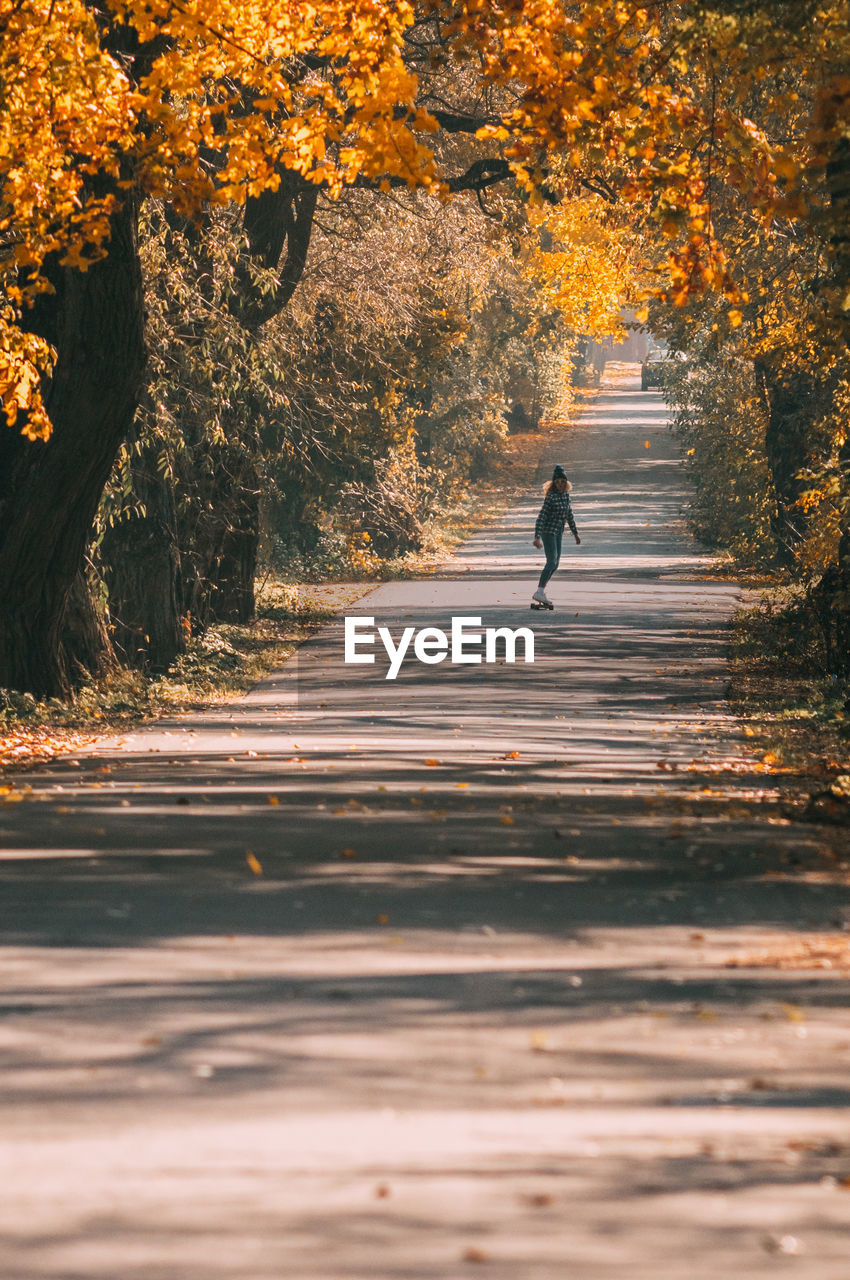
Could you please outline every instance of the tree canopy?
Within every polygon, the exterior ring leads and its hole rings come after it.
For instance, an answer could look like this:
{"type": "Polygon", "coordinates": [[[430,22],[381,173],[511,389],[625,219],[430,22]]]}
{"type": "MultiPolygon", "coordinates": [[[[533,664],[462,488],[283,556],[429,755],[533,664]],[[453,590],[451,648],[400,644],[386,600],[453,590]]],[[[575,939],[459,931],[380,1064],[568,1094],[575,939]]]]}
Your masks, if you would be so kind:
{"type": "Polygon", "coordinates": [[[464,188],[482,191],[511,171],[531,187],[557,158],[568,181],[591,183],[612,169],[619,194],[654,203],[653,214],[665,232],[686,231],[687,247],[669,257],[679,290],[723,276],[723,258],[710,241],[710,180],[704,171],[723,167],[770,207],[777,168],[790,163],[737,109],[738,102],[705,102],[705,75],[719,74],[725,60],[742,67],[739,21],[682,5],[637,6],[622,0],[589,0],[578,9],[555,0],[491,3],[327,0],[323,3],[109,0],[98,7],[79,0],[3,0],[0,17],[3,106],[0,116],[0,227],[4,294],[2,390],[10,424],[22,410],[27,434],[44,437],[50,426],[39,405],[37,370],[48,370],[50,355],[43,341],[15,332],[16,307],[50,283],[44,267],[52,258],[82,271],[105,250],[111,212],[131,193],[163,197],[183,216],[195,217],[205,205],[259,197],[293,176],[337,195],[346,185],[423,186],[442,196],[464,188]],[[479,140],[462,167],[446,141],[461,134],[479,140]],[[698,58],[717,69],[693,69],[698,58]]]}

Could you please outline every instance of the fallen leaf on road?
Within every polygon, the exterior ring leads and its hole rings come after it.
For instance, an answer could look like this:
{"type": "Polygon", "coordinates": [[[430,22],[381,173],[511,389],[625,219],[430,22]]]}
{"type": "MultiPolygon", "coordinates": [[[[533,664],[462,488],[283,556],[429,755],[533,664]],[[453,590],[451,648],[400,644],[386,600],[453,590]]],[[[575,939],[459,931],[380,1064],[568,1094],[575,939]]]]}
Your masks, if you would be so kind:
{"type": "Polygon", "coordinates": [[[248,866],[255,875],[260,876],[263,874],[263,869],[261,864],[253,852],[249,850],[245,855],[248,866]]]}
{"type": "Polygon", "coordinates": [[[342,856],[345,858],[353,859],[357,857],[356,849],[350,848],[346,848],[342,850],[342,856]]]}
{"type": "Polygon", "coordinates": [[[498,820],[501,825],[514,825],[514,820],[512,816],[505,814],[500,816],[498,820]]]}
{"type": "MultiPolygon", "coordinates": [[[[781,970],[823,969],[850,970],[850,938],[844,935],[836,934],[815,937],[801,941],[780,937],[766,940],[771,944],[762,950],[730,958],[726,963],[727,968],[775,968],[781,970]]],[[[803,1021],[802,1015],[792,1020],[803,1021]]],[[[773,873],[774,878],[781,873],[773,873]]],[[[797,1008],[790,1005],[786,1008],[797,1008]]]]}
{"type": "Polygon", "coordinates": [[[462,1255],[462,1260],[466,1262],[475,1263],[486,1263],[489,1259],[488,1253],[476,1247],[470,1247],[465,1249],[462,1255]]]}
{"type": "MultiPolygon", "coordinates": [[[[78,750],[96,739],[90,734],[80,734],[61,730],[51,731],[28,729],[5,730],[0,736],[0,761],[18,764],[25,762],[49,760],[59,755],[78,750]]],[[[71,765],[79,764],[78,760],[68,760],[71,765]]]]}

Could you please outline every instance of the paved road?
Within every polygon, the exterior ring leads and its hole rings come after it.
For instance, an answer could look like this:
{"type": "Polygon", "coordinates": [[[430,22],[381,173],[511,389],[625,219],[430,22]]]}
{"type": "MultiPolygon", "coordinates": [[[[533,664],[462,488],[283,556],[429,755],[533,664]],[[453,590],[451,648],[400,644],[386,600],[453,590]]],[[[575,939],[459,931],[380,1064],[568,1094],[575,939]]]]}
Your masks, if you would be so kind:
{"type": "Polygon", "coordinates": [[[481,617],[483,627],[534,627],[535,664],[405,665],[391,682],[384,664],[344,666],[342,621],[303,646],[297,660],[231,707],[143,731],[23,779],[0,809],[4,1080],[0,1097],[0,1219],[3,1280],[366,1280],[451,1280],[472,1274],[504,1280],[713,1279],[725,1273],[845,1280],[850,1271],[850,1178],[848,980],[839,972],[763,965],[848,923],[848,891],[829,829],[791,824],[724,705],[726,627],[737,596],[681,529],[682,475],[658,393],[640,393],[632,370],[619,368],[556,455],[570,471],[583,546],[567,545],[551,616],[528,612],[536,562],[529,542],[539,492],[465,545],[444,577],[379,587],[355,607],[397,636],[404,626],[449,628],[452,616],[481,617]]]}

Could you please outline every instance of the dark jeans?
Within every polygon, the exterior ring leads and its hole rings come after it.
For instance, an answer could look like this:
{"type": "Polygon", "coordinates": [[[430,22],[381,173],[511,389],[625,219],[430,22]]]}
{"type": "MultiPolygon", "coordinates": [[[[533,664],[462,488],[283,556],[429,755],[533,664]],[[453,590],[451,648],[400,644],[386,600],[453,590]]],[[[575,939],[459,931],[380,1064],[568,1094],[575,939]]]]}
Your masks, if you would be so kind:
{"type": "Polygon", "coordinates": [[[546,556],[546,562],[539,579],[539,588],[544,588],[558,567],[561,555],[562,541],[562,533],[544,532],[540,535],[543,544],[543,548],[546,556]]]}

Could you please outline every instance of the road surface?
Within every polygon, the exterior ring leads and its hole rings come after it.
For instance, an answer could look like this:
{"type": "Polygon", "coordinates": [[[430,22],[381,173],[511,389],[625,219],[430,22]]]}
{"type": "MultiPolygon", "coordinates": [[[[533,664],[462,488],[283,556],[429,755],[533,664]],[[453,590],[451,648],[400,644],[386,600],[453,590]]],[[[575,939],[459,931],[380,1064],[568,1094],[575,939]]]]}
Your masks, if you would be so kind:
{"type": "Polygon", "coordinates": [[[4,1280],[448,1280],[471,1275],[503,1280],[713,1280],[726,1273],[845,1280],[850,1271],[850,1020],[846,972],[777,964],[848,925],[848,892],[830,829],[792,823],[724,702],[728,625],[738,594],[681,526],[683,475],[659,393],[640,393],[635,369],[615,368],[594,404],[540,468],[563,461],[572,477],[581,548],[567,536],[552,615],[528,611],[539,559],[530,544],[540,490],[463,546],[442,576],[380,586],[348,610],[398,634],[406,626],[450,629],[453,616],[535,631],[535,664],[404,664],[391,682],[384,663],[345,665],[341,618],[247,697],[226,707],[104,741],[92,752],[15,780],[0,809],[3,1081],[0,1097],[0,1253],[4,1280]]]}

